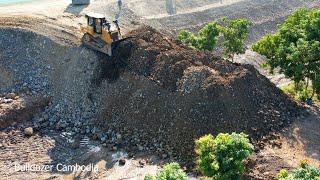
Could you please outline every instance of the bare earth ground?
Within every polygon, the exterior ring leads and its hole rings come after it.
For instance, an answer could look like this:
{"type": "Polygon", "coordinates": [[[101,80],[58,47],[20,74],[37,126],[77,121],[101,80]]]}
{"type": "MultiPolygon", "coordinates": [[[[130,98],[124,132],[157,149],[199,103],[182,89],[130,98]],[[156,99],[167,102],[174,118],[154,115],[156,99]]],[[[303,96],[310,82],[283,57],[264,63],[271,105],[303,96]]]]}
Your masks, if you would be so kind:
{"type": "MultiPolygon", "coordinates": [[[[68,135],[54,132],[43,134],[39,130],[34,136],[26,137],[22,131],[24,127],[33,126],[28,121],[0,131],[0,179],[32,179],[36,178],[45,179],[63,179],[84,178],[93,179],[107,177],[111,179],[143,179],[143,175],[147,173],[154,174],[157,170],[158,159],[145,156],[132,159],[119,151],[110,152],[101,145],[89,140],[81,139],[75,142],[68,142],[68,135]],[[91,174],[57,173],[34,173],[16,172],[13,167],[7,166],[13,162],[36,164],[53,164],[57,163],[70,164],[86,164],[93,163],[99,167],[99,172],[91,174]],[[122,156],[127,158],[126,166],[119,166],[117,160],[122,156]],[[141,166],[141,158],[150,164],[141,166]],[[74,146],[80,146],[76,151],[74,146]],[[155,165],[152,165],[153,160],[155,165]]],[[[261,29],[260,33],[251,35],[251,39],[254,40],[266,32],[274,30],[276,24],[295,9],[299,7],[311,7],[320,5],[319,0],[308,3],[304,1],[281,1],[279,8],[273,1],[224,1],[224,4],[213,0],[207,2],[201,1],[189,1],[185,4],[177,0],[177,15],[166,15],[165,2],[128,0],[123,12],[123,24],[125,32],[140,23],[146,23],[163,31],[167,34],[174,34],[179,30],[185,28],[196,29],[212,18],[228,14],[234,17],[239,14],[246,17],[253,13],[255,17],[251,18],[255,23],[254,30],[261,29]],[[258,9],[259,4],[264,8],[258,9]],[[274,7],[274,11],[269,10],[274,7]]],[[[251,157],[257,162],[251,164],[252,170],[247,174],[253,178],[269,179],[275,175],[280,169],[297,167],[301,159],[308,159],[313,165],[320,166],[320,120],[319,111],[312,107],[307,107],[311,113],[298,119],[286,130],[276,135],[273,141],[264,142],[265,148],[251,157]]],[[[13,24],[13,26],[26,28],[59,40],[71,45],[77,43],[81,34],[78,30],[79,25],[84,22],[82,15],[87,12],[94,10],[100,12],[104,12],[111,18],[117,12],[116,1],[97,0],[88,6],[73,7],[69,5],[67,1],[58,0],[56,1],[42,1],[36,6],[29,4],[0,7],[0,16],[11,17],[4,19],[0,22],[2,26],[12,26],[10,19],[13,15],[22,22],[13,24]],[[38,17],[42,21],[33,21],[33,17],[38,17]],[[61,39],[61,31],[66,36],[61,39]]],[[[24,100],[20,99],[9,102],[0,102],[0,116],[13,109],[19,108],[19,102],[24,100]]],[[[271,76],[260,67],[261,62],[256,62],[255,67],[279,86],[288,82],[285,78],[271,76]]],[[[241,57],[238,59],[252,59],[257,56],[247,51],[245,58],[241,57]]],[[[9,77],[10,75],[0,68],[0,77],[9,77]]],[[[6,84],[4,80],[0,78],[0,85],[6,84]]]]}
{"type": "Polygon", "coordinates": [[[319,134],[320,126],[320,121],[319,112],[316,108],[312,107],[308,107],[310,114],[299,118],[289,127],[281,133],[275,135],[274,139],[270,141],[262,142],[265,146],[261,151],[255,154],[251,157],[252,161],[255,161],[251,167],[249,175],[254,174],[254,178],[267,179],[271,179],[277,175],[281,169],[285,168],[287,169],[291,169],[294,167],[298,167],[301,160],[306,160],[316,167],[320,167],[320,132],[319,134]]]}
{"type": "Polygon", "coordinates": [[[19,124],[19,127],[10,128],[0,131],[0,148],[1,152],[0,159],[0,167],[1,171],[0,175],[1,179],[100,179],[104,178],[111,179],[142,179],[147,174],[156,174],[158,167],[152,163],[158,163],[156,159],[147,156],[139,157],[128,157],[128,155],[118,150],[116,151],[109,151],[106,147],[86,139],[77,140],[77,142],[68,142],[68,134],[62,134],[54,132],[47,132],[43,135],[37,131],[35,135],[28,137],[25,136],[20,127],[27,126],[29,123],[19,124]],[[31,164],[42,165],[53,165],[55,168],[59,163],[65,165],[75,165],[75,164],[88,166],[93,163],[97,171],[92,172],[88,171],[68,172],[41,172],[24,172],[21,170],[19,165],[31,164]],[[126,165],[119,165],[119,159],[122,159],[126,159],[126,165]]]}
{"type": "MultiPolygon", "coordinates": [[[[32,122],[23,122],[1,130],[0,133],[0,168],[1,170],[0,177],[7,179],[72,179],[76,178],[83,179],[95,179],[99,178],[116,179],[143,179],[144,175],[149,174],[155,174],[158,169],[158,165],[162,163],[155,157],[143,155],[135,157],[120,150],[111,151],[102,144],[85,138],[72,140],[69,138],[68,134],[51,131],[43,132],[32,124],[32,122]],[[56,165],[59,163],[66,165],[75,165],[73,164],[86,165],[93,164],[98,168],[98,172],[20,172],[14,164],[56,165]],[[24,135],[23,129],[30,126],[35,127],[35,135],[28,137],[24,135]],[[125,158],[127,163],[123,166],[119,165],[119,159],[125,158]]],[[[301,160],[308,159],[311,164],[319,167],[320,143],[319,144],[320,133],[319,112],[313,108],[310,108],[311,114],[296,120],[288,129],[283,132],[274,135],[273,140],[262,142],[264,148],[250,158],[252,163],[249,163],[250,170],[247,176],[254,179],[270,179],[276,175],[282,168],[286,168],[290,169],[298,166],[301,160]]],[[[21,102],[20,98],[9,103],[4,101],[0,105],[7,108],[2,108],[1,117],[5,116],[14,119],[15,115],[4,115],[11,110],[7,107],[17,108],[15,106],[21,102]]],[[[29,110],[28,113],[35,113],[29,110]]]]}

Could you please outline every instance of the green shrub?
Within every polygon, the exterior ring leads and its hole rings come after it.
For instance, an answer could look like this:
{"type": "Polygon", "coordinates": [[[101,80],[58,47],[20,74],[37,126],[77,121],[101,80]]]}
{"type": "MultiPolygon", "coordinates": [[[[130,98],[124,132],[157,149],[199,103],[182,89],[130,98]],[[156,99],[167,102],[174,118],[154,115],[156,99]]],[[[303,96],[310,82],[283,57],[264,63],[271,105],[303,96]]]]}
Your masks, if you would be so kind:
{"type": "Polygon", "coordinates": [[[253,50],[263,55],[268,59],[267,62],[272,71],[277,68],[285,75],[293,80],[296,84],[303,82],[308,85],[305,87],[305,91],[301,91],[299,95],[301,99],[309,98],[313,98],[316,92],[320,90],[320,76],[319,78],[320,70],[320,25],[320,9],[300,9],[295,12],[286,19],[284,23],[279,26],[279,30],[274,34],[268,34],[251,46],[253,50]],[[312,92],[307,95],[307,88],[312,85],[312,92]]]}
{"type": "Polygon", "coordinates": [[[178,163],[169,163],[168,165],[167,163],[159,173],[157,173],[156,177],[151,176],[149,175],[145,176],[144,180],[187,180],[187,176],[185,172],[183,171],[178,163]]]}
{"type": "Polygon", "coordinates": [[[215,138],[211,135],[207,135],[203,137],[196,141],[196,145],[197,163],[199,171],[204,175],[211,178],[219,180],[232,179],[239,179],[244,172],[245,168],[243,161],[245,159],[252,153],[253,149],[253,145],[249,141],[248,136],[243,133],[237,134],[238,133],[226,134],[221,133],[215,138]]]}
{"type": "Polygon", "coordinates": [[[220,33],[218,25],[216,22],[212,22],[207,24],[196,34],[196,35],[191,32],[184,30],[179,33],[178,38],[181,42],[185,44],[185,45],[194,49],[201,50],[207,50],[212,51],[216,45],[218,38],[220,33]]]}
{"type": "Polygon", "coordinates": [[[247,19],[239,19],[231,20],[224,18],[223,20],[225,24],[225,26],[221,26],[220,29],[223,35],[224,39],[223,46],[224,50],[224,54],[233,61],[235,53],[236,54],[244,54],[246,49],[245,44],[245,42],[249,35],[249,28],[251,24],[247,19]]]}
{"type": "Polygon", "coordinates": [[[242,54],[246,51],[245,42],[248,37],[249,33],[249,28],[251,24],[247,19],[241,19],[243,18],[238,19],[230,20],[224,17],[222,25],[216,21],[211,22],[206,24],[202,29],[200,29],[198,33],[194,34],[189,31],[183,30],[178,34],[178,38],[182,43],[191,48],[199,50],[206,50],[213,51],[219,39],[222,35],[224,41],[222,45],[223,46],[225,55],[233,60],[235,54],[242,54]]]}
{"type": "Polygon", "coordinates": [[[185,30],[184,30],[180,31],[180,32],[178,36],[178,39],[184,44],[189,47],[196,49],[196,47],[198,47],[196,40],[196,38],[193,33],[190,32],[185,30]]]}
{"type": "Polygon", "coordinates": [[[317,75],[315,80],[313,84],[313,89],[314,87],[315,92],[317,95],[317,99],[320,100],[320,76],[318,75],[317,75]]]}
{"type": "Polygon", "coordinates": [[[276,179],[282,179],[288,177],[289,174],[287,170],[286,169],[282,169],[279,174],[278,174],[276,179]]]}
{"type": "Polygon", "coordinates": [[[306,89],[302,89],[302,90],[297,92],[297,97],[298,95],[299,100],[304,101],[305,101],[309,98],[309,94],[307,90],[306,89]]]}
{"type": "Polygon", "coordinates": [[[150,175],[146,175],[144,178],[144,180],[155,180],[155,177],[150,175]]]}
{"type": "Polygon", "coordinates": [[[307,164],[302,163],[300,167],[299,168],[294,170],[290,173],[286,170],[281,170],[277,177],[278,180],[320,180],[320,169],[317,168],[309,165],[307,164]]]}

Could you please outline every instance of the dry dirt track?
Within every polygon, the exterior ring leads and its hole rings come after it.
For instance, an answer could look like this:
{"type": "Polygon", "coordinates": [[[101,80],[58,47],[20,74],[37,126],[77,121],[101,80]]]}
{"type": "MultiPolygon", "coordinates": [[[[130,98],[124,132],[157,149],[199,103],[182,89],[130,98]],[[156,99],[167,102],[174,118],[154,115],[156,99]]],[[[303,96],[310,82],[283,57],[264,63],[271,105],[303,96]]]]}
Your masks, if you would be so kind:
{"type": "Polygon", "coordinates": [[[320,167],[320,122],[320,117],[318,108],[312,107],[308,107],[309,115],[303,116],[299,118],[290,126],[284,131],[275,135],[274,139],[270,141],[266,141],[261,143],[267,145],[261,151],[253,155],[250,159],[252,159],[253,163],[250,167],[249,177],[260,179],[271,179],[277,175],[282,168],[290,169],[293,167],[298,167],[302,160],[307,160],[308,162],[316,167],[320,167]]]}

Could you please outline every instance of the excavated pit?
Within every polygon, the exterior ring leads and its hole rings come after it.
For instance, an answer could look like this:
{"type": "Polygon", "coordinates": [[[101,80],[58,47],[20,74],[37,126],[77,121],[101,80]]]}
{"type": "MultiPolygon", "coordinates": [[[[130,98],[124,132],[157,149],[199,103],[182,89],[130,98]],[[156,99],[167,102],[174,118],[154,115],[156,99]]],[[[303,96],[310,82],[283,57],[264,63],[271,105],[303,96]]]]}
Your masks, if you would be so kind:
{"type": "Polygon", "coordinates": [[[51,128],[69,132],[74,135],[87,135],[104,143],[111,148],[115,146],[131,151],[145,151],[158,154],[164,158],[175,158],[192,162],[194,141],[198,137],[209,133],[216,134],[220,132],[247,132],[252,139],[256,140],[274,131],[278,131],[290,123],[297,114],[297,106],[265,77],[261,75],[251,65],[242,65],[224,61],[210,53],[201,53],[186,48],[148,27],[143,27],[127,35],[133,37],[121,43],[117,48],[115,55],[111,58],[82,47],[69,47],[33,32],[20,29],[0,28],[0,64],[1,70],[0,93],[15,92],[19,94],[27,93],[34,94],[40,94],[46,97],[51,97],[52,101],[42,113],[33,119],[44,128],[51,128]]]}

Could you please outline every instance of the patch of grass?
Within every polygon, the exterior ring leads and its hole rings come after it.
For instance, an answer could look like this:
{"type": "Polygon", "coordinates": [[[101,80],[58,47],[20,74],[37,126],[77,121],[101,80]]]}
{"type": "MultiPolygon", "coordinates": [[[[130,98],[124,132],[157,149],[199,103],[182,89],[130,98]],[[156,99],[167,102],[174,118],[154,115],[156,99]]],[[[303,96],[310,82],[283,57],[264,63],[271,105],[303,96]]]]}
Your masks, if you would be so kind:
{"type": "Polygon", "coordinates": [[[307,102],[311,100],[312,100],[313,105],[320,107],[320,101],[318,98],[318,94],[315,93],[313,97],[310,100],[310,98],[312,95],[313,91],[311,86],[308,86],[308,88],[305,88],[305,84],[303,83],[299,83],[297,87],[296,87],[294,83],[291,83],[286,86],[281,87],[281,90],[285,93],[292,97],[296,100],[298,101],[307,102]]]}

